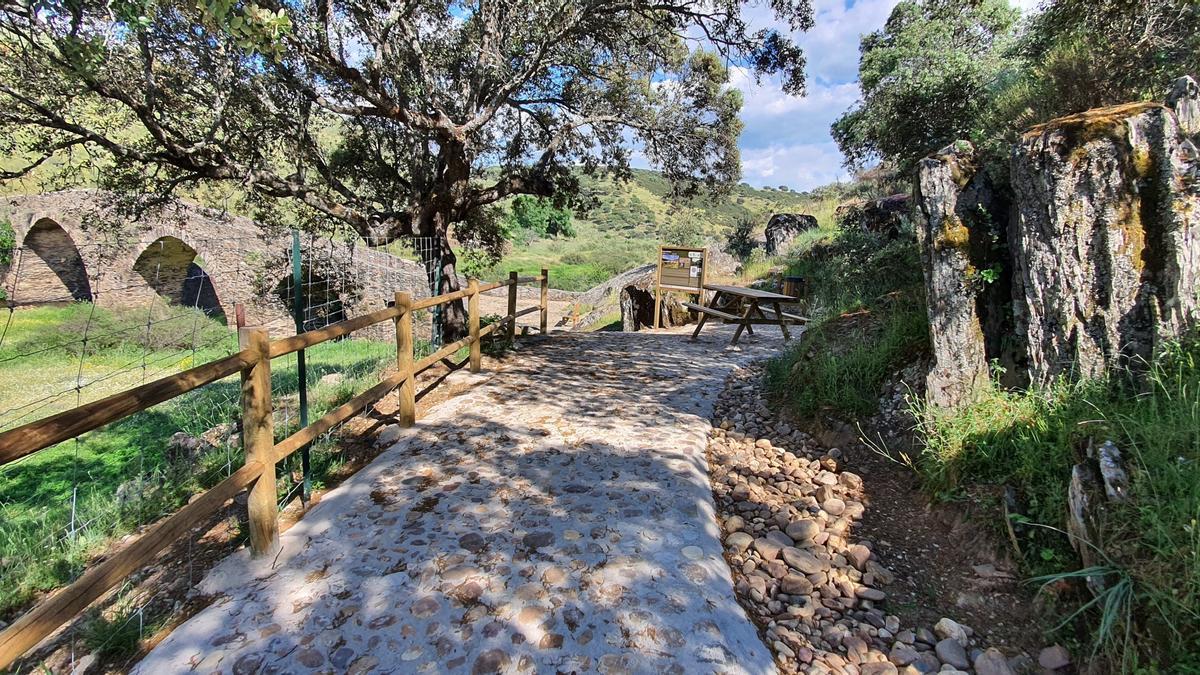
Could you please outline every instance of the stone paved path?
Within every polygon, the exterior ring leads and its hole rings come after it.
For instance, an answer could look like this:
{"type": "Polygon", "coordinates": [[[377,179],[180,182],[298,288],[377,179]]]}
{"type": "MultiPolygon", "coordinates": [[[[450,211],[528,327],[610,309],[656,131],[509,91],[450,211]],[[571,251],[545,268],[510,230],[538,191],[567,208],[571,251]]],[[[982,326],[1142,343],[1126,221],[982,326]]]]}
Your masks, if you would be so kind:
{"type": "Polygon", "coordinates": [[[744,340],[742,351],[725,351],[730,329],[721,326],[692,344],[684,334],[558,334],[529,348],[503,374],[438,407],[367,467],[334,491],[282,537],[282,552],[271,569],[233,556],[210,575],[203,589],[222,597],[169,635],[137,668],[147,674],[178,672],[437,672],[774,673],[772,658],[736,601],[718,537],[704,454],[709,415],[724,378],[738,364],[779,347],[775,334],[744,340]]]}

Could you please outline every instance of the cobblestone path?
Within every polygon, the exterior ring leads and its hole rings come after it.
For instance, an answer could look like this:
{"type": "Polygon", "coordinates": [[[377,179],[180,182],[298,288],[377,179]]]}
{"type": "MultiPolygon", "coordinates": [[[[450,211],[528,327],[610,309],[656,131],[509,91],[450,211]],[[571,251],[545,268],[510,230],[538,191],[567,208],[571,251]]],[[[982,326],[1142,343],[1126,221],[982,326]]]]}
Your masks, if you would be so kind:
{"type": "Polygon", "coordinates": [[[774,673],[773,660],[735,599],[716,524],[704,453],[710,412],[725,376],[738,364],[779,347],[775,333],[744,340],[741,352],[722,349],[731,332],[724,327],[710,330],[695,344],[684,334],[557,334],[530,347],[504,373],[437,407],[368,466],[331,493],[283,536],[279,558],[254,567],[242,556],[231,557],[209,576],[203,589],[220,597],[164,640],[138,667],[140,673],[449,672],[774,673]]]}

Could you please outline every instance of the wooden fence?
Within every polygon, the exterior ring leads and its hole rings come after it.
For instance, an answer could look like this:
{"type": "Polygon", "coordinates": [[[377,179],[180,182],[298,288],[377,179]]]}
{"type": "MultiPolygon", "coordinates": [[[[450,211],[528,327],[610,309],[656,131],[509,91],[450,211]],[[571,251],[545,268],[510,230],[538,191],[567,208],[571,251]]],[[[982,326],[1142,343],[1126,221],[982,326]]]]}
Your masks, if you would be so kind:
{"type": "Polygon", "coordinates": [[[454,371],[467,365],[472,373],[481,369],[481,341],[496,331],[505,330],[510,341],[515,338],[518,317],[540,311],[540,332],[548,331],[548,271],[544,268],[538,276],[519,277],[514,271],[506,281],[481,285],[473,279],[464,290],[414,301],[408,292],[397,292],[393,306],[287,338],[271,340],[265,330],[251,327],[240,329],[238,353],[25,425],[0,434],[0,466],[240,372],[244,465],[107,559],[89,569],[73,583],[49,596],[0,632],[0,672],[10,667],[17,659],[69,621],[201,521],[215,513],[244,489],[250,489],[247,503],[251,556],[273,555],[279,544],[276,477],[277,463],[395,390],[399,389],[398,423],[410,427],[416,422],[416,403],[441,382],[441,378],[417,393],[416,376],[441,362],[454,371]],[[397,351],[397,372],[278,443],[273,439],[270,361],[385,321],[394,321],[397,351]],[[414,359],[413,312],[465,298],[468,305],[469,335],[419,360],[414,359]],[[480,328],[479,294],[502,287],[508,287],[507,317],[480,328]],[[539,305],[517,311],[518,285],[540,282],[539,305]],[[453,354],[469,346],[468,358],[454,364],[453,354]]]}

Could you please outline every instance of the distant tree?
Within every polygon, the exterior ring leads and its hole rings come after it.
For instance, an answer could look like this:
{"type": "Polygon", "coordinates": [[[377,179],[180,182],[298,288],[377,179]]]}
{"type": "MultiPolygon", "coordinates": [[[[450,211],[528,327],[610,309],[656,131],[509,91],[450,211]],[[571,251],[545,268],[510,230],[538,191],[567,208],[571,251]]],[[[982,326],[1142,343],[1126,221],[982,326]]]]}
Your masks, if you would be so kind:
{"type": "Polygon", "coordinates": [[[739,218],[727,236],[725,250],[740,260],[746,260],[758,246],[754,236],[754,231],[756,226],[754,218],[739,218]]]}
{"type": "Polygon", "coordinates": [[[575,232],[570,209],[554,205],[552,201],[542,198],[522,195],[515,198],[511,203],[509,213],[510,229],[514,228],[526,230],[539,237],[574,237],[575,232]]]}
{"type": "Polygon", "coordinates": [[[789,192],[790,188],[788,186],[784,185],[780,185],[779,187],[778,185],[778,190],[782,192],[789,192]]]}
{"type": "Polygon", "coordinates": [[[873,160],[883,159],[895,162],[903,171],[913,166],[916,160],[954,140],[970,138],[988,104],[990,87],[1009,62],[1004,57],[1002,47],[1012,40],[1019,13],[1005,0],[903,0],[894,8],[883,28],[861,38],[859,75],[863,98],[832,125],[832,134],[851,167],[860,167],[873,160]]]}
{"type": "Polygon", "coordinates": [[[700,247],[704,241],[704,229],[702,223],[694,217],[671,218],[662,230],[662,237],[666,244],[691,247],[700,247]]]}
{"type": "MultiPolygon", "coordinates": [[[[243,187],[264,218],[280,211],[267,203],[280,198],[296,203],[305,227],[347,225],[375,244],[414,235],[439,241],[427,262],[441,270],[439,292],[458,288],[449,229],[459,223],[478,233],[497,224],[492,205],[515,194],[539,195],[566,206],[580,197],[576,167],[627,177],[632,139],[681,195],[726,190],[739,179],[740,94],[728,88],[727,61],[746,65],[757,74],[780,74],[786,92],[803,92],[804,55],[786,34],[812,26],[809,0],[773,0],[768,4],[787,31],[749,28],[739,0],[634,2],[607,0],[478,0],[369,2],[362,0],[0,0],[0,135],[5,153],[28,163],[5,171],[0,178],[18,178],[57,155],[75,151],[105,157],[94,165],[102,185],[130,194],[148,191],[164,197],[201,182],[226,182],[243,187]],[[694,49],[699,34],[712,53],[694,49]]],[[[447,313],[449,334],[461,332],[466,313],[458,302],[447,313]]]]}

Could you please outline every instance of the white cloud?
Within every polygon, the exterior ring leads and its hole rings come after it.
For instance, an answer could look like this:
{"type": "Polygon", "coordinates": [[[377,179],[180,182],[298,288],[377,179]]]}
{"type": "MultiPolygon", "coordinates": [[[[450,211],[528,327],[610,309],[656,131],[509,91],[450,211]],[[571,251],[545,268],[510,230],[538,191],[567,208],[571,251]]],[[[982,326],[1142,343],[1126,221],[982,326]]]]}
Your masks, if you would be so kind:
{"type": "MultiPolygon", "coordinates": [[[[765,80],[758,84],[745,68],[733,68],[730,83],[742,91],[744,99],[742,118],[746,126],[740,141],[744,180],[758,186],[784,184],[800,191],[845,178],[841,155],[830,135],[829,128],[833,121],[858,99],[857,70],[861,35],[881,28],[898,0],[815,0],[814,5],[814,28],[806,32],[792,35],[804,49],[807,61],[807,96],[791,96],[783,92],[778,80],[765,80]]],[[[747,18],[753,25],[782,27],[775,23],[768,7],[760,5],[748,11],[747,18]]]]}
{"type": "Polygon", "coordinates": [[[783,144],[770,144],[764,147],[742,149],[743,180],[757,186],[774,186],[785,185],[793,189],[802,191],[837,181],[848,180],[848,175],[841,167],[841,155],[833,141],[813,143],[783,144]]]}
{"type": "MultiPolygon", "coordinates": [[[[882,27],[899,0],[813,0],[815,26],[806,33],[795,33],[792,37],[803,47],[807,62],[807,96],[796,97],[785,94],[777,80],[766,80],[757,84],[746,68],[732,68],[731,84],[742,91],[744,99],[742,118],[745,128],[739,143],[742,155],[744,180],[756,186],[783,184],[801,190],[848,177],[842,166],[843,159],[830,135],[829,126],[860,97],[857,76],[860,37],[882,27]]],[[[787,29],[776,22],[767,3],[760,3],[747,10],[745,16],[752,26],[787,29]]],[[[1010,0],[1026,14],[1034,11],[1043,0],[1010,0]]]]}

